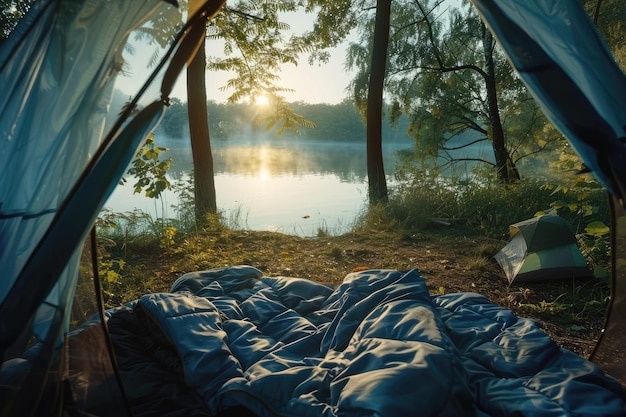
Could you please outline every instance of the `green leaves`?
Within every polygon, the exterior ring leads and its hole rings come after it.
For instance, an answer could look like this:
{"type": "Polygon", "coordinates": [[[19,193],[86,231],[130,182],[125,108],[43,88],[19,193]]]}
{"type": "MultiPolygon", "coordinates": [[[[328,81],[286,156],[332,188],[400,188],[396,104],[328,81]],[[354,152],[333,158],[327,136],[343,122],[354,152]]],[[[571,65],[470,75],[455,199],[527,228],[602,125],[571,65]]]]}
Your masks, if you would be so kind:
{"type": "Polygon", "coordinates": [[[134,185],[134,192],[137,193],[145,192],[145,196],[151,198],[159,198],[162,192],[173,187],[166,176],[172,164],[172,159],[160,160],[160,154],[167,151],[167,148],[155,146],[154,139],[154,134],[150,134],[146,140],[144,146],[140,149],[132,163],[132,167],[128,170],[128,174],[133,176],[138,180],[134,185]]]}
{"type": "MultiPolygon", "coordinates": [[[[583,174],[570,179],[562,178],[562,184],[558,185],[550,184],[544,184],[541,188],[545,190],[551,190],[551,194],[556,200],[550,203],[551,208],[544,213],[558,214],[565,218],[573,225],[578,227],[577,234],[578,245],[589,263],[595,268],[594,273],[598,279],[602,279],[597,273],[602,270],[601,265],[607,265],[610,258],[610,248],[609,233],[610,229],[605,222],[609,220],[608,201],[606,194],[601,185],[589,174],[583,174]]],[[[571,166],[577,160],[569,157],[562,159],[567,162],[567,166],[571,166]]]]}
{"type": "Polygon", "coordinates": [[[599,237],[609,233],[610,229],[610,228],[600,221],[594,221],[590,223],[584,228],[585,232],[595,237],[599,237]]]}
{"type": "Polygon", "coordinates": [[[223,71],[234,74],[221,89],[233,91],[228,98],[229,104],[245,100],[253,104],[258,96],[266,96],[270,102],[263,111],[258,114],[255,120],[269,130],[279,124],[278,134],[290,129],[299,132],[299,127],[314,127],[314,124],[295,112],[287,103],[283,95],[293,89],[280,85],[279,73],[282,65],[289,64],[297,65],[299,54],[309,49],[310,45],[301,38],[285,39],[283,32],[289,29],[289,25],[279,20],[279,13],[294,12],[300,3],[292,0],[280,0],[269,2],[256,2],[240,1],[217,16],[210,27],[208,39],[223,48],[223,57],[212,56],[208,58],[207,69],[214,71],[223,71]]]}

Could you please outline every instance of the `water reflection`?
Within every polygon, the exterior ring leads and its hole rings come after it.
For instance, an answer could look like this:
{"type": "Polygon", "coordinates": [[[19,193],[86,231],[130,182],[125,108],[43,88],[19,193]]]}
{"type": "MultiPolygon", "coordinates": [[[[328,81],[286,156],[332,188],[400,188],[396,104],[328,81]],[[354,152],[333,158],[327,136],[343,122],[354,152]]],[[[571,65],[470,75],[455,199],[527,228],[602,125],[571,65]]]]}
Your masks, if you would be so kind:
{"type": "MultiPolygon", "coordinates": [[[[281,175],[292,175],[297,176],[309,174],[336,175],[341,182],[364,183],[367,177],[365,144],[355,142],[347,143],[278,139],[271,141],[257,143],[241,140],[217,141],[213,143],[214,167],[215,174],[234,174],[269,178],[281,175]]],[[[174,171],[189,173],[193,168],[191,150],[184,139],[166,139],[160,143],[169,149],[168,154],[174,161],[174,171]]],[[[393,143],[383,147],[386,174],[392,174],[398,157],[398,151],[410,147],[412,143],[393,143]]]]}
{"type": "MultiPolygon", "coordinates": [[[[321,229],[334,234],[344,233],[352,227],[355,219],[365,207],[367,194],[366,149],[364,143],[345,143],[278,138],[262,141],[252,141],[241,138],[237,140],[219,141],[212,142],[213,150],[216,192],[218,207],[227,217],[238,216],[234,221],[239,227],[254,230],[267,230],[313,237],[321,229]]],[[[169,192],[165,194],[166,205],[158,205],[146,198],[132,193],[132,179],[114,193],[107,206],[116,211],[128,211],[138,208],[156,216],[171,216],[175,214],[169,207],[176,203],[176,194],[169,192]]],[[[187,179],[193,170],[192,155],[188,140],[160,138],[156,135],[157,144],[170,149],[164,155],[173,159],[171,172],[174,179],[187,179]]],[[[410,147],[412,143],[391,143],[384,147],[385,172],[391,175],[399,155],[398,151],[410,147]]]]}

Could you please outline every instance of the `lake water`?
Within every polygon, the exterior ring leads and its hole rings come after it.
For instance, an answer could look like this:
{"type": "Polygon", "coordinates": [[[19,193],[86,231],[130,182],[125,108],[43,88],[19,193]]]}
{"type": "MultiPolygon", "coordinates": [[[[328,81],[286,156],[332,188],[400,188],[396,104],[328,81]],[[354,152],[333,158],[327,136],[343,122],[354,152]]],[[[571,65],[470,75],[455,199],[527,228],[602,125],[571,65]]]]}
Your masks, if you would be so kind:
{"type": "MultiPolygon", "coordinates": [[[[351,229],[356,218],[367,203],[366,143],[339,143],[278,138],[253,141],[233,140],[212,142],[215,168],[215,182],[218,208],[227,219],[234,217],[240,229],[275,231],[303,236],[316,236],[319,228],[331,234],[344,233],[351,229]]],[[[134,178],[129,177],[126,185],[119,186],[106,204],[107,208],[117,212],[122,212],[140,209],[156,217],[175,217],[175,211],[171,206],[176,203],[176,195],[170,191],[166,193],[162,202],[133,193],[134,178]]],[[[172,158],[173,162],[171,180],[188,178],[192,169],[192,155],[187,139],[160,139],[157,134],[156,141],[158,146],[166,146],[169,150],[163,156],[172,158]]],[[[383,145],[385,171],[388,176],[392,176],[398,157],[398,150],[411,148],[412,142],[402,142],[383,145]]]]}

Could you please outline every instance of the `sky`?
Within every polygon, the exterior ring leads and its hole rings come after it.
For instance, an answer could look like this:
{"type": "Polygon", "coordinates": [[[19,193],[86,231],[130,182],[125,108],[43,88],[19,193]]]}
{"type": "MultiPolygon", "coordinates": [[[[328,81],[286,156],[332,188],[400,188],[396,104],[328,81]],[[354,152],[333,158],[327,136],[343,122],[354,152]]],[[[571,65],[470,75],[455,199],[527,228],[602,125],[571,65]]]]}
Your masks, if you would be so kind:
{"type": "MultiPolygon", "coordinates": [[[[353,34],[348,40],[336,48],[330,50],[331,56],[328,63],[310,65],[307,60],[308,56],[303,54],[298,65],[285,65],[279,74],[281,87],[293,89],[293,92],[282,94],[288,102],[300,101],[312,104],[322,103],[337,104],[347,97],[346,89],[352,78],[352,74],[345,69],[346,50],[350,42],[357,38],[353,34]]],[[[223,72],[207,72],[206,76],[207,94],[208,99],[224,103],[233,90],[221,91],[220,88],[226,85],[230,75],[223,72]]],[[[311,28],[315,16],[301,11],[283,15],[282,21],[290,25],[291,32],[299,34],[311,28]]],[[[173,91],[174,96],[179,97],[182,101],[186,101],[186,75],[183,71],[173,91]]],[[[207,56],[217,56],[222,50],[222,45],[208,41],[206,47],[207,56]]],[[[454,7],[460,5],[460,0],[443,0],[441,4],[442,10],[448,7],[454,7]]],[[[285,38],[289,38],[289,33],[285,33],[285,38]]]]}
{"type": "MultiPolygon", "coordinates": [[[[321,103],[338,104],[347,96],[346,90],[353,76],[345,70],[345,64],[346,50],[351,40],[355,39],[354,34],[348,40],[338,47],[331,50],[331,57],[328,63],[309,65],[306,55],[302,57],[298,66],[284,66],[280,74],[281,86],[295,90],[291,93],[285,93],[284,96],[288,102],[302,101],[313,104],[321,103]]],[[[229,78],[227,74],[218,72],[207,72],[206,80],[208,98],[218,102],[224,102],[233,91],[219,91],[220,87],[224,86],[229,78]]],[[[314,15],[301,11],[284,15],[282,21],[290,25],[293,33],[300,33],[311,28],[313,23],[314,15]]],[[[183,73],[173,94],[186,101],[185,77],[183,73]]],[[[444,10],[448,7],[455,7],[460,4],[460,0],[442,0],[440,9],[444,10]]],[[[220,45],[212,45],[207,41],[207,56],[214,55],[216,50],[220,50],[220,45]]],[[[286,34],[285,39],[290,35],[286,34]]]]}
{"type": "MultiPolygon", "coordinates": [[[[302,101],[313,104],[322,103],[336,104],[342,101],[347,95],[345,90],[351,79],[351,75],[345,69],[345,52],[349,42],[346,42],[339,47],[331,50],[331,57],[328,63],[309,65],[306,54],[302,57],[298,66],[286,65],[279,74],[281,86],[295,90],[294,92],[282,94],[288,102],[302,101]]],[[[208,99],[224,103],[233,90],[220,91],[220,87],[224,87],[229,77],[225,72],[207,72],[206,77],[208,99]]],[[[301,13],[297,13],[284,17],[284,22],[288,23],[294,33],[299,33],[311,27],[314,16],[301,13]]],[[[185,80],[185,74],[182,74],[172,94],[186,101],[185,80]]],[[[220,49],[219,45],[207,43],[207,56],[216,55],[215,51],[220,49]]]]}

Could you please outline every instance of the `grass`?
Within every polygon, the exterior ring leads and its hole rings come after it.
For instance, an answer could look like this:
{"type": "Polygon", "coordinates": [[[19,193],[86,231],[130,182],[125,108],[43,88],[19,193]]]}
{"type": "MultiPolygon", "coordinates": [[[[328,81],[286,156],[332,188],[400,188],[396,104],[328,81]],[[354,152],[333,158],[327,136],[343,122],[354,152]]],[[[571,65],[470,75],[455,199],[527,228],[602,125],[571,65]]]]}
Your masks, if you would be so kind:
{"type": "MultiPolygon", "coordinates": [[[[436,171],[426,172],[416,170],[408,173],[402,173],[390,195],[389,204],[372,208],[360,218],[360,226],[366,229],[385,230],[403,229],[408,233],[425,230],[430,230],[452,225],[465,228],[470,233],[480,233],[490,237],[508,238],[509,225],[532,217],[541,212],[556,212],[570,222],[576,233],[583,233],[585,226],[593,221],[599,221],[609,224],[608,200],[604,191],[593,186],[585,187],[589,182],[576,182],[580,186],[569,188],[563,187],[557,188],[540,179],[529,178],[513,184],[502,184],[489,178],[471,179],[440,177],[436,171]]],[[[601,253],[601,249],[595,252],[601,253]]]]}
{"type": "Polygon", "coordinates": [[[544,300],[536,300],[532,302],[521,303],[520,308],[523,313],[530,314],[543,320],[554,322],[578,332],[583,330],[598,318],[604,316],[608,302],[610,291],[604,284],[592,280],[588,280],[581,283],[573,283],[571,289],[563,292],[550,301],[544,300]]]}
{"type": "Polygon", "coordinates": [[[483,256],[478,256],[469,259],[468,262],[467,267],[469,270],[484,271],[488,270],[492,263],[491,259],[487,257],[483,256]]]}

